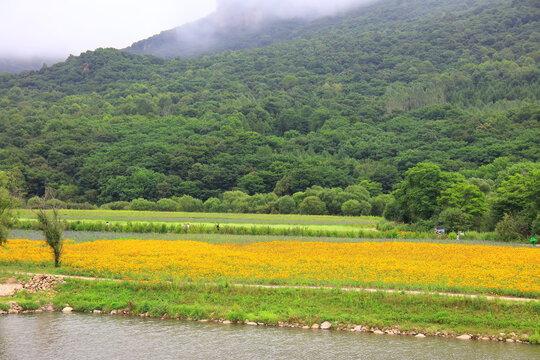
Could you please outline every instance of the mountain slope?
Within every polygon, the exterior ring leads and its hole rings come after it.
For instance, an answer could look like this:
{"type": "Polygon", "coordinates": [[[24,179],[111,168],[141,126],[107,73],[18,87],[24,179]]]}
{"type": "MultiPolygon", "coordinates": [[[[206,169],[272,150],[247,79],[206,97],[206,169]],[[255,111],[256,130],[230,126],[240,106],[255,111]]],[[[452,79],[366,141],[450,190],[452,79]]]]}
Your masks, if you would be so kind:
{"type": "Polygon", "coordinates": [[[346,187],[360,178],[378,182],[389,192],[408,168],[421,161],[438,162],[444,170],[459,171],[472,177],[478,167],[505,156],[510,163],[525,160],[536,162],[540,159],[539,61],[538,4],[533,1],[411,1],[383,1],[339,18],[322,19],[308,24],[294,38],[257,49],[225,52],[202,58],[168,60],[152,56],[141,56],[111,49],[102,49],[68,58],[66,62],[29,73],[0,76],[0,169],[19,169],[29,195],[42,193],[46,185],[56,188],[64,199],[99,202],[145,197],[151,199],[186,193],[204,199],[253,181],[258,192],[270,192],[279,184],[279,193],[293,193],[313,185],[346,187]],[[127,192],[127,184],[139,184],[127,192]]]}
{"type": "Polygon", "coordinates": [[[167,58],[173,58],[178,57],[185,58],[204,55],[209,55],[229,50],[251,49],[266,46],[279,41],[294,38],[304,27],[307,21],[300,19],[284,20],[270,19],[258,24],[250,26],[216,26],[214,17],[210,17],[170,30],[164,31],[159,34],[133,44],[124,50],[135,54],[160,56],[167,58]]]}

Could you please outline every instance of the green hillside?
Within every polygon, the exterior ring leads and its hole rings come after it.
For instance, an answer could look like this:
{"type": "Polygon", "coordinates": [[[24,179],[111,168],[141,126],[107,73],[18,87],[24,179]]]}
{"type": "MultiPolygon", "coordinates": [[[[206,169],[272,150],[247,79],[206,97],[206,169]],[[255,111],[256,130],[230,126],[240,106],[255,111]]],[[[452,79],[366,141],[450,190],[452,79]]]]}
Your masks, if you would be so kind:
{"type": "Polygon", "coordinates": [[[237,50],[258,48],[269,45],[282,40],[289,40],[296,37],[302,32],[307,30],[307,20],[295,19],[281,20],[277,19],[269,20],[257,26],[251,27],[229,27],[217,28],[212,22],[212,16],[190,24],[184,25],[174,29],[164,31],[147,39],[136,42],[124,50],[135,54],[159,56],[172,59],[177,57],[184,58],[214,54],[228,50],[237,50]]]}
{"type": "Polygon", "coordinates": [[[466,176],[494,180],[510,165],[521,162],[538,163],[540,155],[540,33],[538,1],[396,0],[380,2],[340,17],[321,19],[304,25],[293,38],[256,49],[224,52],[200,58],[170,60],[109,49],[99,49],[34,72],[0,75],[0,169],[13,172],[27,197],[43,194],[46,187],[56,188],[58,197],[66,201],[99,203],[140,198],[151,200],[188,194],[203,200],[240,187],[249,194],[275,192],[279,195],[293,194],[315,185],[345,188],[366,179],[379,184],[387,194],[403,180],[406,171],[420,162],[434,162],[444,171],[459,172],[466,176]]]}

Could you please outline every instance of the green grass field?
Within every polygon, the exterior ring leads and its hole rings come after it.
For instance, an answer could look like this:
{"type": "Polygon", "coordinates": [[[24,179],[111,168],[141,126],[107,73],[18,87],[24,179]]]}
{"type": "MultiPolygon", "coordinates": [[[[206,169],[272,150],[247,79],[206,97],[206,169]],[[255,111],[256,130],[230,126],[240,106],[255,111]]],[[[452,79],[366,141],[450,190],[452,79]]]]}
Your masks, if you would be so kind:
{"type": "MultiPolygon", "coordinates": [[[[96,210],[60,210],[60,215],[66,224],[66,230],[77,231],[109,231],[113,233],[157,233],[161,234],[174,233],[178,234],[187,233],[271,236],[285,236],[326,238],[403,239],[413,240],[418,239],[424,239],[448,241],[456,238],[456,234],[451,233],[440,239],[432,232],[416,232],[399,230],[403,226],[385,225],[386,230],[377,230],[377,224],[383,219],[374,217],[351,217],[261,214],[197,213],[96,210]]],[[[36,229],[35,214],[30,210],[19,210],[20,220],[17,228],[28,230],[36,229]]],[[[495,233],[486,233],[468,232],[461,240],[473,240],[496,241],[495,233]]]]}
{"type": "MultiPolygon", "coordinates": [[[[256,214],[214,213],[163,212],[153,211],[102,210],[68,210],[62,209],[58,212],[65,220],[88,220],[113,221],[166,222],[195,223],[199,222],[206,223],[241,223],[278,224],[324,224],[328,225],[333,224],[345,224],[353,226],[366,225],[374,226],[380,218],[374,217],[352,217],[308,215],[256,214]]],[[[35,218],[34,211],[26,209],[21,209],[17,211],[22,219],[35,218]]]]}

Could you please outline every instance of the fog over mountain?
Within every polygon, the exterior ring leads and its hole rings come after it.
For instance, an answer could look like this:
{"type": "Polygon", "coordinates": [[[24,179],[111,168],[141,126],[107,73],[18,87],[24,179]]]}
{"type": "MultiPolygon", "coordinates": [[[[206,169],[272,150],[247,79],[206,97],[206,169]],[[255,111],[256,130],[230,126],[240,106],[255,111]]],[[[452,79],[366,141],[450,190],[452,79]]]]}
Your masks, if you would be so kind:
{"type": "Polygon", "coordinates": [[[215,12],[204,18],[189,24],[183,25],[135,43],[125,50],[139,54],[149,54],[171,58],[176,57],[187,57],[210,54],[226,50],[234,50],[264,46],[276,41],[287,39],[294,36],[296,30],[307,22],[322,17],[337,14],[356,7],[375,2],[377,0],[337,0],[330,2],[317,2],[305,0],[218,0],[215,12]]]}
{"type": "Polygon", "coordinates": [[[200,19],[215,11],[216,7],[216,0],[136,0],[95,0],[91,2],[80,0],[0,0],[0,13],[2,17],[0,24],[0,72],[5,71],[16,72],[27,69],[39,69],[44,62],[49,65],[67,58],[70,54],[77,55],[88,50],[111,47],[122,48],[136,41],[158,33],[163,30],[200,19]]]}
{"type": "Polygon", "coordinates": [[[341,0],[327,1],[297,0],[218,0],[216,13],[225,20],[227,16],[232,16],[227,19],[234,20],[236,15],[243,13],[270,17],[287,18],[299,17],[306,18],[312,18],[334,14],[340,11],[346,10],[353,7],[373,2],[376,0],[341,0]]]}

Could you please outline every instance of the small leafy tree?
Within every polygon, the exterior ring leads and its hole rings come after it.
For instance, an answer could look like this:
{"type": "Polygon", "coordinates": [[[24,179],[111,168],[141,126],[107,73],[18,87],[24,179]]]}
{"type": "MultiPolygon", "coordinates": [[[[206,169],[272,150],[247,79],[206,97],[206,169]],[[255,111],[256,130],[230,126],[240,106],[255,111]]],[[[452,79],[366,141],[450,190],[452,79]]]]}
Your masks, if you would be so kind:
{"type": "Polygon", "coordinates": [[[14,205],[14,201],[7,189],[0,187],[0,246],[3,246],[7,241],[7,237],[9,232],[16,222],[16,218],[12,211],[14,205]]]}
{"type": "Polygon", "coordinates": [[[54,256],[55,267],[59,267],[63,248],[63,239],[62,234],[64,225],[58,214],[57,209],[53,206],[48,213],[47,208],[46,199],[49,195],[50,191],[47,191],[45,196],[42,200],[42,202],[36,213],[38,222],[38,227],[43,231],[46,242],[53,252],[54,256]]]}

